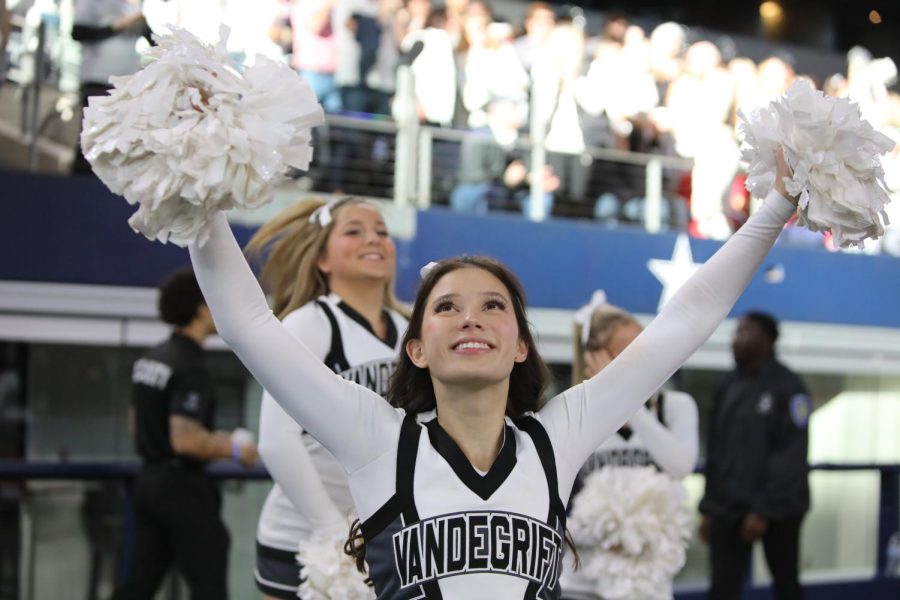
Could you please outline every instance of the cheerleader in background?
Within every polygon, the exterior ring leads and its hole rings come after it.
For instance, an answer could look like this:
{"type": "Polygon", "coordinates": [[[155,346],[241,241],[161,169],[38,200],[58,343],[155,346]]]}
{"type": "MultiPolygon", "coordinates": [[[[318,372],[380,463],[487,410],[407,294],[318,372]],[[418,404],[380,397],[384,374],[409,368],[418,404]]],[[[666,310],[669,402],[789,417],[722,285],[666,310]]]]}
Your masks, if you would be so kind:
{"type": "MultiPolygon", "coordinates": [[[[246,248],[250,256],[266,255],[261,277],[272,299],[272,309],[288,331],[300,340],[335,372],[383,396],[396,360],[399,344],[408,324],[392,291],[396,264],[395,248],[379,210],[373,203],[348,197],[330,206],[320,200],[306,200],[292,205],[258,230],[246,248]]],[[[288,416],[268,392],[264,392],[261,406],[259,451],[275,483],[265,502],[258,524],[255,581],[266,598],[297,598],[300,585],[300,569],[297,558],[298,544],[316,532],[346,538],[352,504],[346,474],[333,456],[288,416]]]]}
{"type": "MultiPolygon", "coordinates": [[[[698,456],[698,411],[694,399],[687,393],[669,390],[659,390],[629,419],[628,423],[599,446],[581,469],[572,502],[578,501],[580,483],[590,474],[604,467],[639,467],[652,466],[676,480],[682,479],[692,472],[698,456]]],[[[573,364],[573,384],[578,384],[600,372],[628,346],[644,329],[633,315],[618,307],[606,303],[605,294],[599,290],[594,295],[591,302],[577,313],[575,327],[575,348],[573,364]]],[[[564,596],[571,599],[597,599],[598,577],[584,568],[565,572],[561,580],[564,596]]],[[[583,550],[577,537],[574,541],[579,550],[583,550]]]]}

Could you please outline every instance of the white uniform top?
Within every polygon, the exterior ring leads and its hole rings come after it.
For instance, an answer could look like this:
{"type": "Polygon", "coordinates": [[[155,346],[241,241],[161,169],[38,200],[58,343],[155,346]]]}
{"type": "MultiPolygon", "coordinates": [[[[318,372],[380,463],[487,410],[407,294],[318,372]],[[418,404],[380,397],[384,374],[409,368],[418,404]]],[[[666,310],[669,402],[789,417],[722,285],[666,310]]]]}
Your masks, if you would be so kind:
{"type": "MultiPolygon", "coordinates": [[[[347,516],[353,508],[345,472],[336,459],[310,435],[303,435],[303,429],[285,413],[268,392],[264,392],[260,416],[260,454],[275,483],[267,497],[258,522],[257,539],[263,546],[295,552],[299,541],[316,529],[331,528],[347,529],[347,516]]],[[[408,321],[396,311],[387,311],[389,322],[387,340],[382,340],[376,336],[365,319],[333,293],[308,303],[287,315],[282,321],[289,332],[306,345],[322,361],[342,376],[366,386],[381,396],[385,395],[389,375],[393,372],[400,343],[408,321]]]]}
{"type": "MultiPolygon", "coordinates": [[[[630,435],[626,432],[618,432],[603,442],[584,464],[580,476],[585,477],[592,472],[605,466],[636,467],[653,465],[674,479],[682,479],[693,471],[698,455],[698,412],[696,403],[689,394],[678,391],[662,391],[662,413],[643,407],[629,419],[630,435]]],[[[561,582],[567,596],[573,598],[596,598],[594,580],[586,575],[583,569],[573,573],[571,560],[565,560],[561,582]]]]}
{"type": "MultiPolygon", "coordinates": [[[[516,441],[516,458],[522,451],[522,464],[514,463],[505,482],[490,481],[488,498],[462,490],[463,481],[455,470],[451,477],[446,457],[429,442],[430,434],[420,436],[414,464],[414,497],[419,511],[430,516],[463,516],[471,528],[474,515],[494,510],[499,524],[535,520],[549,497],[567,503],[575,477],[586,459],[644,403],[707,338],[727,315],[796,208],[774,191],[757,213],[668,301],[656,319],[607,367],[591,379],[552,398],[535,415],[535,421],[548,440],[549,451],[540,450],[515,428],[505,437],[516,441]],[[535,461],[551,455],[557,490],[534,482],[535,461]],[[425,481],[436,485],[445,480],[453,487],[443,495],[441,488],[419,487],[425,481]],[[493,493],[503,493],[502,501],[494,499],[493,493]],[[509,482],[508,493],[498,491],[509,482]]],[[[400,459],[408,460],[408,454],[397,452],[406,412],[389,406],[368,389],[336,376],[274,317],[222,214],[215,216],[209,240],[201,247],[189,246],[195,271],[219,332],[253,374],[293,418],[330,450],[349,474],[350,489],[361,521],[375,523],[398,492],[400,459]]],[[[511,568],[508,561],[489,565],[482,572],[436,573],[444,578],[428,582],[461,598],[521,598],[522,564],[511,568]]],[[[529,544],[520,559],[531,564],[546,552],[549,538],[534,524],[516,533],[517,540],[529,544]]],[[[401,577],[402,534],[392,549],[386,546],[370,547],[366,558],[370,566],[396,564],[396,570],[384,576],[401,577]]],[[[418,582],[402,591],[414,598],[419,588],[418,582]]],[[[476,550],[483,553],[486,533],[482,530],[476,550]]],[[[548,581],[552,595],[558,595],[558,582],[548,581]]],[[[386,589],[376,578],[376,591],[387,597],[386,589]]],[[[438,554],[456,549],[439,544],[438,554]]],[[[417,523],[404,521],[406,529],[417,523]]]]}
{"type": "Polygon", "coordinates": [[[587,460],[581,469],[581,475],[586,476],[591,472],[605,466],[641,466],[654,465],[675,479],[681,479],[693,472],[698,454],[698,412],[696,402],[688,393],[677,391],[666,391],[661,393],[663,398],[661,415],[645,406],[637,411],[627,422],[631,433],[620,431],[606,439],[587,460]]]}

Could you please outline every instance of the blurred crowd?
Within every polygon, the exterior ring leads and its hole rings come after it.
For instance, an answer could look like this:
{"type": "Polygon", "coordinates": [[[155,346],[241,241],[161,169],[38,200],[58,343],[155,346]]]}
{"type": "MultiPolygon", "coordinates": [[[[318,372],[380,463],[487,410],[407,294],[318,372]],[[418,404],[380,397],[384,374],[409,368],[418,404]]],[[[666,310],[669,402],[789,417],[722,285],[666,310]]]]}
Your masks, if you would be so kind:
{"type": "MultiPolygon", "coordinates": [[[[727,52],[682,25],[668,22],[645,28],[631,21],[627,15],[607,12],[598,23],[589,23],[581,9],[541,3],[503,3],[504,10],[519,9],[515,19],[495,13],[485,0],[368,0],[257,0],[252,3],[219,0],[73,0],[75,5],[132,6],[155,31],[168,22],[180,25],[210,40],[218,39],[220,22],[232,27],[229,48],[236,56],[250,60],[257,52],[285,58],[311,85],[326,111],[402,116],[412,110],[422,124],[477,131],[460,152],[458,184],[448,199],[455,210],[481,212],[495,208],[524,207],[531,181],[530,152],[522,150],[523,134],[543,138],[548,158],[541,174],[545,209],[552,212],[554,197],[563,195],[592,205],[594,218],[608,221],[639,220],[645,193],[643,175],[625,176],[601,168],[588,150],[601,148],[686,158],[694,162],[689,174],[667,174],[663,219],[672,227],[688,228],[697,236],[722,240],[744,221],[754,207],[743,187],[737,130],[739,108],[746,113],[783,93],[798,78],[805,78],[827,94],[852,98],[875,127],[900,140],[900,94],[892,90],[898,74],[891,58],[875,58],[858,46],[848,53],[846,71],[821,80],[796,72],[789,55],[773,47],[773,55],[759,62],[727,52]],[[399,105],[397,72],[408,65],[414,76],[414,106],[399,105]],[[600,177],[611,181],[599,195],[590,183],[600,177]]],[[[897,150],[885,160],[888,184],[900,190],[900,158],[897,150]]],[[[890,252],[900,253],[900,242],[885,240],[890,252]]]]}

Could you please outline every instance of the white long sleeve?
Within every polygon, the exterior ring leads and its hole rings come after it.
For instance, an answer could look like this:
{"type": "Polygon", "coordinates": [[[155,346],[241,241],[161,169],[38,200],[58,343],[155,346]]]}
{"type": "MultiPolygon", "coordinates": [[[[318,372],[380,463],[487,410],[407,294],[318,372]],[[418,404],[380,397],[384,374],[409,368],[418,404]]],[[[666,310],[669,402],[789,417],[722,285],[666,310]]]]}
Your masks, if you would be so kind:
{"type": "Polygon", "coordinates": [[[322,482],[302,437],[302,430],[268,393],[264,392],[260,415],[260,433],[259,452],[268,471],[295,509],[313,529],[327,529],[346,525],[346,520],[329,495],[322,482]]]}
{"type": "MultiPolygon", "coordinates": [[[[278,404],[268,392],[264,390],[261,405],[259,431],[259,452],[268,471],[300,516],[314,529],[324,529],[346,526],[346,519],[326,490],[303,437],[303,430],[278,404]]],[[[322,360],[327,354],[330,335],[330,326],[326,319],[315,310],[315,305],[307,305],[286,316],[282,321],[286,329],[322,360]]]]}
{"type": "Polygon", "coordinates": [[[202,247],[192,244],[189,249],[197,278],[221,336],[265,389],[277,400],[288,414],[334,454],[346,471],[352,472],[389,452],[396,452],[396,436],[402,420],[401,412],[391,407],[372,391],[342,378],[334,373],[275,318],[229,227],[223,213],[214,218],[208,241],[202,247]]]}
{"type": "Polygon", "coordinates": [[[699,450],[698,415],[696,403],[686,394],[666,396],[665,405],[665,426],[661,423],[655,414],[646,408],[641,408],[629,419],[628,423],[656,463],[670,476],[680,480],[692,472],[697,460],[699,450]]]}
{"type": "Polygon", "coordinates": [[[760,209],[685,284],[646,328],[614,361],[591,379],[551,399],[538,413],[554,444],[561,496],[567,500],[570,487],[583,463],[603,441],[625,423],[628,419],[690,356],[711,334],[728,313],[753,276],[796,207],[773,190],[760,209]]]}

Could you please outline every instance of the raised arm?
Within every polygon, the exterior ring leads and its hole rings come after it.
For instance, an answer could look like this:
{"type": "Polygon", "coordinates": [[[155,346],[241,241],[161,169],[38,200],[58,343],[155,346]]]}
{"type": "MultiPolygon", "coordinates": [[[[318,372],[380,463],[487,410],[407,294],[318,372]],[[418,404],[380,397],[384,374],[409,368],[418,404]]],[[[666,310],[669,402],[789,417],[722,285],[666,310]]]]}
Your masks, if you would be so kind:
{"type": "Polygon", "coordinates": [[[394,448],[402,417],[372,391],[340,378],[331,371],[275,318],[222,213],[214,218],[208,241],[201,247],[192,243],[190,253],[197,278],[221,336],[265,389],[279,402],[288,414],[317,439],[351,472],[394,448]]]}
{"type": "Polygon", "coordinates": [[[600,443],[620,427],[708,338],[728,313],[749,282],[795,209],[795,205],[773,190],[762,206],[683,286],[639,336],[606,368],[589,380],[552,399],[539,414],[553,440],[566,441],[556,445],[561,492],[571,483],[581,465],[600,443]]]}
{"type": "MultiPolygon", "coordinates": [[[[259,453],[268,471],[290,501],[294,508],[315,529],[347,528],[346,519],[329,495],[312,460],[303,437],[303,430],[278,404],[268,392],[264,391],[261,403],[259,429],[259,453]]],[[[327,354],[330,338],[327,333],[330,326],[314,305],[307,305],[286,316],[282,321],[284,327],[320,359],[327,354]],[[326,321],[323,328],[322,320],[326,321]]]]}
{"type": "Polygon", "coordinates": [[[665,395],[665,426],[648,408],[641,408],[629,419],[628,423],[641,440],[656,463],[671,477],[679,479],[684,478],[692,472],[697,460],[698,452],[698,413],[695,401],[687,394],[679,392],[670,392],[665,395]]]}

